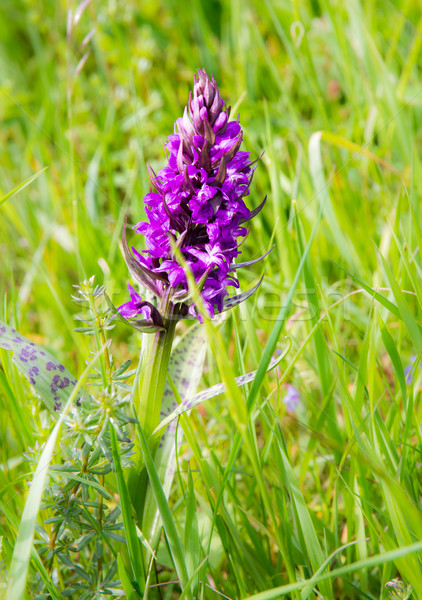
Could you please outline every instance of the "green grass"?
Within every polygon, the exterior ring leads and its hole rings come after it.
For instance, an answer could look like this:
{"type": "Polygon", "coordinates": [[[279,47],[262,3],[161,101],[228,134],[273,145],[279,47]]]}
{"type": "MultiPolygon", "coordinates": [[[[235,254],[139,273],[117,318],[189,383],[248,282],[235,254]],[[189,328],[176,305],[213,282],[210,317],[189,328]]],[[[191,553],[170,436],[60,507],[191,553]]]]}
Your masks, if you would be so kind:
{"type": "MultiPolygon", "coordinates": [[[[141,532],[135,527],[112,428],[114,472],[105,476],[105,489],[124,510],[116,535],[127,538],[129,550],[116,538],[112,553],[103,539],[105,558],[119,557],[115,577],[103,564],[97,580],[119,581],[127,596],[136,600],[145,584],[150,598],[157,598],[157,582],[163,598],[249,599],[292,598],[388,598],[386,583],[396,577],[413,587],[413,597],[422,600],[421,421],[422,285],[421,160],[422,90],[419,59],[422,30],[419,2],[310,0],[292,3],[282,0],[193,0],[188,10],[173,0],[134,2],[92,0],[68,37],[66,33],[66,1],[34,3],[18,0],[3,5],[0,20],[0,252],[0,318],[53,354],[73,372],[81,375],[97,347],[95,340],[74,331],[79,308],[72,300],[73,286],[93,274],[117,306],[125,301],[129,275],[122,255],[121,232],[125,215],[134,224],[143,218],[142,196],[149,190],[146,163],[158,170],[164,163],[163,143],[186,104],[195,69],[202,67],[217,78],[222,96],[241,118],[245,147],[254,158],[262,153],[247,202],[253,208],[269,195],[243,247],[242,261],[264,254],[274,241],[277,246],[265,260],[239,272],[243,292],[265,275],[260,290],[247,302],[229,313],[223,324],[206,327],[208,351],[201,388],[225,381],[227,392],[179,418],[184,434],[168,504],[141,432],[140,439],[164,528],[155,566],[141,532]],[[283,401],[289,383],[301,392],[297,412],[289,414],[283,401]],[[292,343],[278,369],[265,374],[273,352],[292,343]],[[258,369],[253,383],[238,389],[234,377],[258,369]],[[416,355],[412,382],[408,384],[404,370],[416,355]],[[145,572],[135,572],[144,557],[145,572]]],[[[23,543],[30,562],[24,598],[34,598],[43,591],[62,599],[63,582],[40,550],[43,532],[52,535],[51,515],[43,507],[26,522],[28,489],[45,444],[54,466],[62,463],[65,442],[51,440],[53,422],[4,349],[0,354],[0,597],[6,596],[8,575],[17,572],[12,552],[23,543]],[[34,547],[30,542],[38,512],[34,547]]],[[[118,324],[110,334],[116,364],[139,357],[141,336],[118,324]]],[[[95,550],[70,556],[84,570],[96,561],[95,550]]],[[[87,503],[98,498],[96,486],[83,486],[87,503]]],[[[40,500],[42,480],[28,492],[40,500]]],[[[190,326],[182,322],[177,337],[190,326]]]]}

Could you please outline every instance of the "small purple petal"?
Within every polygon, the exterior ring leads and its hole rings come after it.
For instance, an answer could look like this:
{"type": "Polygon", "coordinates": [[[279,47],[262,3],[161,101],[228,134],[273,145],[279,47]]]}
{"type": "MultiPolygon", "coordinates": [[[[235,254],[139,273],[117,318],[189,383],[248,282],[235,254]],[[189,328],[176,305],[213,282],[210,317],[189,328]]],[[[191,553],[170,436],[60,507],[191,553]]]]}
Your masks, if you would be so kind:
{"type": "Polygon", "coordinates": [[[299,392],[297,390],[294,386],[289,384],[287,387],[287,393],[283,400],[285,404],[287,409],[291,412],[295,412],[296,409],[299,404],[300,398],[299,392]]]}
{"type": "MultiPolygon", "coordinates": [[[[410,358],[410,364],[406,366],[404,370],[404,374],[406,378],[406,384],[409,385],[412,383],[413,377],[415,370],[415,364],[417,357],[416,355],[412,355],[410,358]]],[[[422,364],[420,361],[418,367],[422,369],[422,364]]]]}

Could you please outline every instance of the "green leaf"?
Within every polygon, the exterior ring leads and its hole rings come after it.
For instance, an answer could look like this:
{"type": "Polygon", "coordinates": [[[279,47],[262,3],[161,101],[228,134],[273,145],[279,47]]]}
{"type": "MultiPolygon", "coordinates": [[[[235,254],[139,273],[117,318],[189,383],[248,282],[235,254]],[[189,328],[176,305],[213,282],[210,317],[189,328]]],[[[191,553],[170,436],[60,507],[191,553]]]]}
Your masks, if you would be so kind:
{"type": "MultiPolygon", "coordinates": [[[[309,254],[303,266],[303,278],[307,295],[307,300],[309,307],[311,324],[315,327],[313,339],[314,347],[314,353],[316,357],[321,388],[322,401],[325,406],[325,410],[321,412],[321,418],[319,423],[319,427],[326,427],[331,435],[341,443],[342,439],[339,429],[335,403],[331,396],[333,392],[333,374],[330,362],[328,345],[324,335],[323,324],[319,322],[320,316],[320,309],[318,299],[317,287],[312,268],[311,256],[309,254]]],[[[304,249],[304,236],[298,211],[295,216],[299,253],[300,257],[303,253],[304,249]]],[[[311,438],[308,447],[308,455],[314,450],[316,443],[316,438],[311,438]]]]}
{"type": "Polygon", "coordinates": [[[305,579],[299,582],[282,586],[276,587],[248,596],[243,600],[273,600],[297,590],[299,590],[311,583],[315,585],[320,582],[338,577],[342,577],[351,573],[364,569],[368,569],[407,557],[422,550],[422,542],[420,541],[413,544],[383,553],[334,569],[328,573],[315,576],[309,579],[305,579]]]}
{"type": "Polygon", "coordinates": [[[60,411],[54,409],[56,401],[61,404],[66,403],[70,393],[78,387],[79,392],[75,399],[76,404],[87,397],[87,392],[77,384],[76,378],[46,350],[24,337],[13,328],[0,321],[0,347],[13,353],[12,361],[34,387],[48,409],[57,421],[60,411]]]}
{"type": "MultiPolygon", "coordinates": [[[[201,377],[206,351],[206,341],[202,325],[191,326],[173,350],[169,362],[168,373],[180,396],[184,401],[195,393],[201,377]]],[[[176,468],[176,449],[175,445],[176,431],[176,426],[167,429],[163,435],[154,457],[154,464],[160,479],[166,498],[170,492],[176,468]]],[[[143,518],[143,532],[151,541],[153,548],[158,541],[161,525],[154,496],[150,488],[147,495],[143,518]]],[[[177,401],[168,380],[166,382],[162,401],[161,416],[172,414],[177,406],[177,401]]],[[[177,444],[179,448],[183,438],[183,432],[179,429],[177,433],[177,444]]],[[[158,427],[153,435],[162,428],[158,427]]]]}
{"type": "Polygon", "coordinates": [[[405,298],[404,294],[401,290],[391,269],[384,258],[381,253],[379,255],[390,284],[394,296],[400,311],[400,316],[404,323],[412,340],[418,351],[422,351],[422,335],[421,330],[413,315],[405,298]]]}
{"type": "MultiPolygon", "coordinates": [[[[201,404],[205,401],[224,393],[226,388],[224,383],[220,383],[206,389],[191,397],[187,397],[177,408],[161,421],[159,425],[154,432],[154,434],[171,423],[176,418],[182,414],[201,404]]],[[[291,340],[287,338],[289,343],[288,347],[280,356],[271,358],[271,359],[266,372],[269,372],[275,368],[287,355],[291,347],[291,340]]],[[[254,380],[257,371],[251,371],[253,372],[234,378],[238,386],[242,386],[254,380]]],[[[175,378],[171,376],[173,383],[175,383],[175,378]]],[[[179,392],[182,397],[186,394],[179,392]]],[[[180,388],[175,384],[178,389],[180,388]]]]}
{"type": "MultiPolygon", "coordinates": [[[[139,442],[148,475],[149,480],[163,524],[163,526],[172,558],[182,589],[186,590],[189,580],[187,568],[181,542],[177,532],[176,525],[164,491],[154,464],[148,445],[141,427],[138,423],[137,428],[139,442]]],[[[192,593],[187,593],[187,598],[192,598],[192,593]]]]}
{"type": "MultiPolygon", "coordinates": [[[[188,486],[186,496],[186,519],[185,532],[184,547],[187,569],[190,580],[197,572],[202,550],[199,537],[198,522],[196,500],[194,485],[191,470],[189,465],[188,472],[188,486]]],[[[199,573],[192,583],[191,588],[193,596],[196,597],[199,584],[199,573]]]]}
{"type": "Polygon", "coordinates": [[[37,465],[26,501],[14,547],[7,591],[7,600],[22,600],[24,596],[29,562],[37,517],[41,501],[48,470],[62,422],[67,411],[78,396],[79,392],[91,369],[103,351],[102,347],[90,362],[69,397],[45,445],[37,465]]]}
{"type": "Polygon", "coordinates": [[[389,355],[393,365],[396,374],[399,381],[401,392],[404,404],[406,407],[406,400],[407,396],[406,389],[406,383],[404,371],[402,363],[394,341],[382,319],[378,317],[380,329],[384,345],[389,355]]]}
{"type": "MultiPolygon", "coordinates": [[[[291,464],[285,451],[285,446],[280,427],[278,424],[275,431],[278,444],[277,447],[280,457],[283,471],[283,481],[286,486],[289,493],[295,518],[295,527],[298,532],[298,536],[301,541],[301,545],[306,551],[306,557],[315,572],[318,570],[324,562],[326,558],[323,553],[307,506],[291,464]]],[[[321,592],[324,598],[329,598],[332,594],[331,586],[328,581],[321,585],[321,592]]]]}
{"type": "Polygon", "coordinates": [[[120,553],[119,554],[117,560],[118,566],[118,570],[119,578],[123,587],[127,600],[139,600],[140,596],[136,592],[124,566],[120,553]]]}
{"type": "Polygon", "coordinates": [[[351,264],[355,267],[359,264],[359,258],[353,245],[351,240],[345,235],[343,230],[339,223],[336,213],[331,202],[329,191],[329,184],[326,180],[323,167],[321,148],[322,131],[317,131],[310,137],[308,149],[309,157],[309,164],[315,193],[314,198],[318,199],[324,216],[332,233],[336,245],[339,249],[342,256],[347,258],[351,264]]]}
{"type": "MultiPolygon", "coordinates": [[[[302,255],[294,278],[286,298],[280,310],[263,352],[262,357],[246,401],[247,417],[251,416],[257,401],[259,391],[262,385],[269,365],[293,302],[293,298],[314,239],[321,217],[321,211],[319,211],[318,216],[307,244],[302,255]]],[[[225,487],[232,472],[243,438],[243,432],[239,429],[234,438],[222,480],[215,506],[209,539],[208,554],[211,542],[212,534],[216,521],[219,507],[222,501],[225,487]]],[[[280,536],[280,532],[274,512],[271,507],[266,486],[261,477],[259,481],[262,495],[266,498],[267,509],[274,524],[277,538],[280,548],[286,547],[280,536]]],[[[258,455],[256,457],[256,445],[250,444],[251,459],[253,459],[256,472],[261,474],[258,455]]],[[[284,557],[290,577],[295,578],[294,564],[291,556],[286,553],[284,557]]],[[[224,365],[219,364],[220,374],[224,374],[224,365]]],[[[231,387],[230,392],[234,394],[231,387]]]]}
{"type": "Polygon", "coordinates": [[[127,544],[128,552],[132,569],[132,576],[134,581],[136,581],[139,588],[139,592],[143,594],[145,587],[145,578],[144,569],[140,547],[136,529],[136,524],[125,479],[123,473],[114,425],[110,422],[109,426],[111,445],[114,465],[123,520],[127,544]]]}
{"type": "Polygon", "coordinates": [[[373,297],[396,317],[401,319],[401,315],[398,307],[391,302],[380,294],[375,290],[363,282],[361,279],[341,265],[331,259],[334,264],[335,264],[346,273],[367,292],[373,297]]]}
{"type": "Polygon", "coordinates": [[[49,168],[45,167],[39,171],[28,178],[19,184],[4,196],[0,200],[0,205],[2,204],[15,195],[24,189],[34,181],[49,168]]]}
{"type": "Polygon", "coordinates": [[[106,489],[94,480],[84,478],[69,472],[66,472],[66,479],[74,480],[84,485],[92,487],[101,493],[101,495],[110,500],[113,500],[112,496],[108,493],[106,489]]]}

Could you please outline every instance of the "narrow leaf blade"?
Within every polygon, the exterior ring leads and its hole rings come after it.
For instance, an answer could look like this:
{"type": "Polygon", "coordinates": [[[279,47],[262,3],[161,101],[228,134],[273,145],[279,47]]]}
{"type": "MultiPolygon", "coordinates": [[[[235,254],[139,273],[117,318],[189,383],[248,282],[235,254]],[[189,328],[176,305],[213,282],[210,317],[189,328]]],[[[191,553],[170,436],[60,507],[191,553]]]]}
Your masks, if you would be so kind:
{"type": "Polygon", "coordinates": [[[145,588],[145,577],[140,547],[136,530],[136,526],[126,482],[124,478],[120,458],[114,426],[110,423],[109,428],[110,432],[111,446],[121,507],[129,557],[132,568],[133,579],[137,582],[140,592],[143,593],[145,588]]]}
{"type": "MultiPolygon", "coordinates": [[[[166,426],[177,417],[202,403],[207,400],[215,397],[225,392],[225,387],[224,382],[213,386],[191,397],[186,398],[177,408],[161,421],[159,425],[154,432],[154,434],[166,426]]],[[[285,357],[289,351],[291,346],[291,342],[289,339],[289,346],[280,356],[272,358],[268,366],[267,371],[268,372],[275,368],[285,357]]],[[[252,381],[256,375],[257,371],[256,370],[246,374],[235,378],[235,380],[238,386],[242,386],[252,381]]]]}
{"type": "Polygon", "coordinates": [[[223,306],[223,312],[230,309],[246,300],[254,294],[262,283],[263,276],[254,287],[250,289],[245,292],[226,299],[223,306]]]}
{"type": "Polygon", "coordinates": [[[0,199],[0,205],[2,204],[15,195],[24,189],[34,181],[49,168],[45,167],[39,171],[28,178],[22,182],[1,198],[0,199]]]}

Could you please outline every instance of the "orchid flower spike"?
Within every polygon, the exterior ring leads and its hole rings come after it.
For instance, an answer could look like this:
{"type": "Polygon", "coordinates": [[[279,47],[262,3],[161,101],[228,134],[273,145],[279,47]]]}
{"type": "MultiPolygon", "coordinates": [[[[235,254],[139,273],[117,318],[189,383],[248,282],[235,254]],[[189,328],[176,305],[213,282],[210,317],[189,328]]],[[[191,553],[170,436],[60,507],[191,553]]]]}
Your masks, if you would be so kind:
{"type": "MultiPolygon", "coordinates": [[[[252,212],[242,199],[248,195],[256,163],[249,160],[249,152],[241,151],[242,131],[238,121],[229,120],[230,110],[221,99],[218,86],[213,77],[209,78],[205,71],[200,68],[194,78],[194,88],[183,116],[176,121],[174,134],[169,136],[166,146],[169,153],[167,164],[156,175],[149,166],[152,189],[144,198],[148,220],[137,224],[133,229],[145,237],[147,250],[138,251],[135,247],[129,248],[124,231],[123,242],[127,264],[134,278],[157,297],[165,317],[182,318],[188,314],[202,318],[190,297],[186,274],[173,249],[175,245],[194,276],[210,318],[250,296],[249,292],[228,299],[228,286],[239,287],[235,272],[238,267],[250,265],[257,260],[239,264],[233,262],[241,252],[237,240],[247,235],[246,223],[263,208],[265,200],[252,212]]],[[[154,319],[154,311],[147,312],[145,302],[131,289],[131,301],[118,308],[123,317],[140,315],[154,319]]]]}

